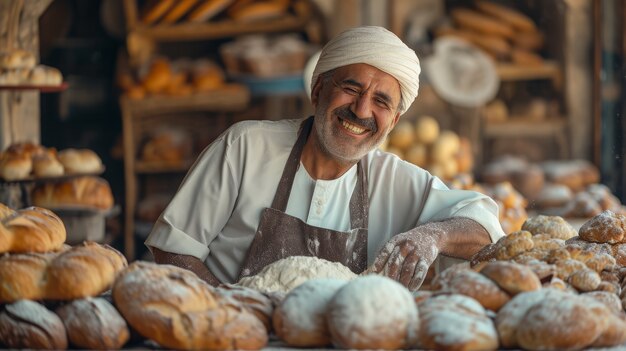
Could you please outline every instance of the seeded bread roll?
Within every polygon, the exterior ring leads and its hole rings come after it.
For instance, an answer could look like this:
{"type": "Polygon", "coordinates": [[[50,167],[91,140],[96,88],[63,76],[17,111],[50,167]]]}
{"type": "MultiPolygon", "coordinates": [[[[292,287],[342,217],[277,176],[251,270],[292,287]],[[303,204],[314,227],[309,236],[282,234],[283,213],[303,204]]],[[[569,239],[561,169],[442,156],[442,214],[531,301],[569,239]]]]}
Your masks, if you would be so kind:
{"type": "Polygon", "coordinates": [[[125,321],[114,307],[106,300],[102,298],[88,298],[71,301],[73,302],[62,306],[55,311],[61,318],[66,328],[70,343],[78,348],[95,349],[119,349],[129,340],[130,333],[125,321]]]}
{"type": "Polygon", "coordinates": [[[4,311],[0,312],[0,344],[7,346],[8,348],[25,349],[66,349],[68,345],[67,340],[66,331],[62,321],[57,315],[47,309],[42,305],[33,301],[27,300],[21,300],[5,306],[4,311]]]}

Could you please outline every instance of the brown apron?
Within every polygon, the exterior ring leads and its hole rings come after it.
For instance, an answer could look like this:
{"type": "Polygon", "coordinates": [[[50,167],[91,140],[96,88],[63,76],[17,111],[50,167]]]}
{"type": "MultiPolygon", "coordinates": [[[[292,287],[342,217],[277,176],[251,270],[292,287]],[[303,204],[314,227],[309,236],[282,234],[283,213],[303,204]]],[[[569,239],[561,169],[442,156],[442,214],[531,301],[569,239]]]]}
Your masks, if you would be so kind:
{"type": "Polygon", "coordinates": [[[357,183],[350,200],[350,210],[351,230],[347,232],[338,231],[312,226],[299,219],[285,213],[296,172],[300,164],[300,157],[313,123],[313,116],[304,121],[299,137],[288,158],[271,207],[263,210],[260,222],[240,272],[240,279],[245,276],[254,275],[267,265],[286,257],[293,256],[313,256],[335,262],[340,262],[356,273],[360,273],[366,269],[367,263],[367,231],[369,206],[367,188],[367,176],[364,171],[361,160],[357,165],[357,183]]]}

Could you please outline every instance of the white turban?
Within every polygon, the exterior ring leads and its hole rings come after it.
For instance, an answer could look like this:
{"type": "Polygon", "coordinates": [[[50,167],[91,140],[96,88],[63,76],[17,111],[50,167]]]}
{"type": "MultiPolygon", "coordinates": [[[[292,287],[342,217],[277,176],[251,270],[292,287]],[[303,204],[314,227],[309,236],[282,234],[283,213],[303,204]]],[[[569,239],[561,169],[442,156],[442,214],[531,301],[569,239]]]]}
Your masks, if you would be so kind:
{"type": "Polygon", "coordinates": [[[344,31],[327,43],[322,50],[311,80],[311,92],[320,74],[344,66],[352,64],[363,63],[373,66],[391,75],[397,79],[400,85],[403,110],[399,111],[401,115],[410,107],[418,93],[420,66],[419,60],[415,52],[405,44],[393,33],[383,27],[373,26],[363,26],[344,31]]]}

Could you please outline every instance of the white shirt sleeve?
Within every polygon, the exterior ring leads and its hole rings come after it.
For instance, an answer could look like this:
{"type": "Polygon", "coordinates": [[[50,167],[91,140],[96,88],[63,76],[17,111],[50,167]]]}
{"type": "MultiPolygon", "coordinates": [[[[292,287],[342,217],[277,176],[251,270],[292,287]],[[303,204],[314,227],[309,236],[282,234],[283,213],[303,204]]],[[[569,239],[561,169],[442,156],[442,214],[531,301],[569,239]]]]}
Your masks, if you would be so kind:
{"type": "Polygon", "coordinates": [[[222,135],[209,146],[199,157],[188,173],[178,191],[171,202],[156,222],[145,244],[172,253],[190,255],[204,261],[209,254],[209,243],[221,232],[233,209],[239,188],[237,178],[233,173],[228,160],[229,145],[227,135],[222,135]],[[225,163],[223,167],[214,166],[225,163]]]}

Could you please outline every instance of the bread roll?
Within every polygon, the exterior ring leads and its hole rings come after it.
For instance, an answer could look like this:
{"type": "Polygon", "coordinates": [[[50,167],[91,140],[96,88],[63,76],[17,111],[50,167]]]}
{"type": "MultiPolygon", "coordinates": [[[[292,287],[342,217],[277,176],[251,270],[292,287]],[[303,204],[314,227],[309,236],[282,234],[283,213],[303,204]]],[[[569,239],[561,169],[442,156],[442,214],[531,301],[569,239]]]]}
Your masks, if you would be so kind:
{"type": "Polygon", "coordinates": [[[533,235],[542,234],[548,234],[553,238],[565,240],[569,239],[577,235],[576,230],[567,222],[562,217],[556,216],[552,216],[539,215],[527,219],[522,226],[522,230],[530,231],[533,235]]]}
{"type": "Polygon", "coordinates": [[[330,279],[313,279],[302,284],[290,291],[274,312],[273,323],[276,336],[289,345],[296,347],[324,347],[331,344],[331,338],[326,319],[328,303],[338,290],[345,285],[346,281],[330,279]]]}
{"type": "Polygon", "coordinates": [[[461,27],[473,30],[484,34],[495,35],[507,38],[513,38],[515,33],[512,27],[508,24],[494,18],[473,10],[461,8],[456,8],[451,11],[451,15],[455,23],[461,27]]]}
{"type": "Polygon", "coordinates": [[[151,339],[167,348],[186,349],[260,349],[267,344],[268,337],[267,332],[261,321],[233,299],[220,297],[213,288],[190,271],[178,267],[138,261],[134,263],[121,273],[113,287],[113,298],[118,309],[131,326],[144,337],[151,339]]]}
{"type": "Polygon", "coordinates": [[[39,254],[23,254],[5,255],[0,257],[0,281],[4,282],[0,286],[0,303],[5,302],[13,302],[21,299],[40,300],[44,299],[45,295],[45,272],[48,265],[51,260],[58,255],[57,253],[39,254]]]}
{"type": "Polygon", "coordinates": [[[34,175],[38,177],[56,177],[60,176],[64,174],[64,169],[62,164],[58,160],[54,151],[49,150],[46,152],[32,157],[33,171],[34,175]]]}
{"type": "Polygon", "coordinates": [[[475,300],[466,296],[454,294],[450,295],[438,295],[425,300],[418,304],[420,319],[418,334],[418,345],[419,349],[440,350],[496,350],[498,346],[498,335],[493,323],[482,306],[475,300]]]}
{"type": "Polygon", "coordinates": [[[415,139],[415,132],[413,126],[407,121],[400,121],[392,130],[388,136],[389,140],[389,146],[404,150],[414,143],[415,139]]]}
{"type": "Polygon", "coordinates": [[[515,10],[515,9],[500,5],[492,1],[481,1],[483,0],[475,2],[476,7],[480,10],[501,20],[511,25],[516,29],[520,31],[531,32],[536,32],[537,28],[532,19],[519,11],[515,10]]]}
{"type": "Polygon", "coordinates": [[[130,333],[125,321],[114,307],[106,300],[102,298],[87,298],[85,299],[75,300],[68,304],[62,306],[55,311],[61,318],[66,328],[70,343],[76,347],[88,349],[120,349],[129,339],[130,333]]]}
{"type": "Polygon", "coordinates": [[[511,297],[497,285],[494,281],[479,273],[469,270],[462,270],[453,275],[447,283],[443,292],[465,295],[471,297],[476,300],[485,308],[493,311],[497,311],[510,300],[511,297]]]}
{"type": "Polygon", "coordinates": [[[579,231],[579,235],[581,239],[592,242],[614,244],[623,242],[626,234],[626,216],[621,214],[617,214],[607,209],[583,224],[579,231]]]}
{"type": "MultiPolygon", "coordinates": [[[[31,252],[48,252],[61,248],[66,238],[66,231],[63,223],[59,217],[51,211],[43,208],[35,207],[30,207],[17,211],[12,214],[0,219],[0,238],[4,239],[0,245],[0,252],[20,253],[31,252]]],[[[7,207],[1,204],[2,207],[7,207]]]]}
{"type": "Polygon", "coordinates": [[[107,245],[102,245],[92,242],[86,242],[62,253],[50,262],[46,270],[46,276],[45,295],[47,299],[60,300],[68,300],[96,296],[110,288],[118,273],[127,266],[126,258],[118,251],[107,245]]]}
{"type": "Polygon", "coordinates": [[[436,119],[430,116],[422,116],[417,119],[415,126],[416,138],[415,138],[417,142],[423,144],[428,145],[434,142],[439,136],[440,129],[439,124],[436,119]]]}
{"type": "Polygon", "coordinates": [[[61,72],[56,68],[43,65],[38,65],[30,71],[29,78],[29,83],[35,85],[48,86],[52,86],[59,85],[63,82],[63,78],[61,72]]]}
{"type": "Polygon", "coordinates": [[[532,291],[541,289],[541,283],[539,279],[531,269],[523,265],[505,261],[488,262],[480,271],[480,273],[493,281],[503,290],[512,296],[514,296],[522,292],[532,291]]]}
{"type": "Polygon", "coordinates": [[[114,201],[111,189],[107,181],[98,177],[84,176],[54,183],[44,183],[37,186],[33,189],[32,200],[35,205],[46,208],[81,207],[89,207],[97,209],[106,210],[110,209],[114,206],[114,201]]]}
{"type": "Polygon", "coordinates": [[[32,160],[30,155],[21,154],[17,155],[13,154],[5,153],[0,156],[0,175],[4,180],[9,181],[20,180],[28,178],[31,173],[33,166],[32,160]]]}
{"type": "Polygon", "coordinates": [[[0,343],[10,348],[23,349],[67,349],[67,340],[66,331],[62,321],[58,316],[41,305],[33,301],[27,300],[21,300],[11,304],[7,305],[4,311],[0,312],[0,343]]]}
{"type": "Polygon", "coordinates": [[[58,153],[58,159],[63,165],[66,173],[70,174],[93,173],[99,172],[102,168],[102,162],[99,156],[94,151],[87,149],[73,149],[72,148],[63,150],[58,153]]]}
{"type": "Polygon", "coordinates": [[[168,60],[162,58],[158,58],[153,61],[148,72],[142,81],[142,85],[146,92],[154,94],[161,92],[167,87],[169,83],[172,76],[172,70],[170,64],[168,60]]]}
{"type": "Polygon", "coordinates": [[[274,303],[270,297],[265,294],[253,289],[233,284],[223,284],[218,287],[218,291],[220,295],[233,298],[241,303],[253,313],[265,326],[269,333],[272,329],[272,316],[274,312],[274,303]]]}
{"type": "Polygon", "coordinates": [[[358,277],[345,285],[333,296],[328,305],[327,320],[332,342],[335,347],[357,349],[397,349],[406,348],[409,343],[411,330],[416,324],[418,320],[418,312],[414,301],[409,291],[399,283],[384,276],[368,275],[358,277]]]}
{"type": "Polygon", "coordinates": [[[32,69],[36,63],[36,59],[35,55],[30,52],[20,49],[11,51],[0,54],[0,69],[32,69]]]}

